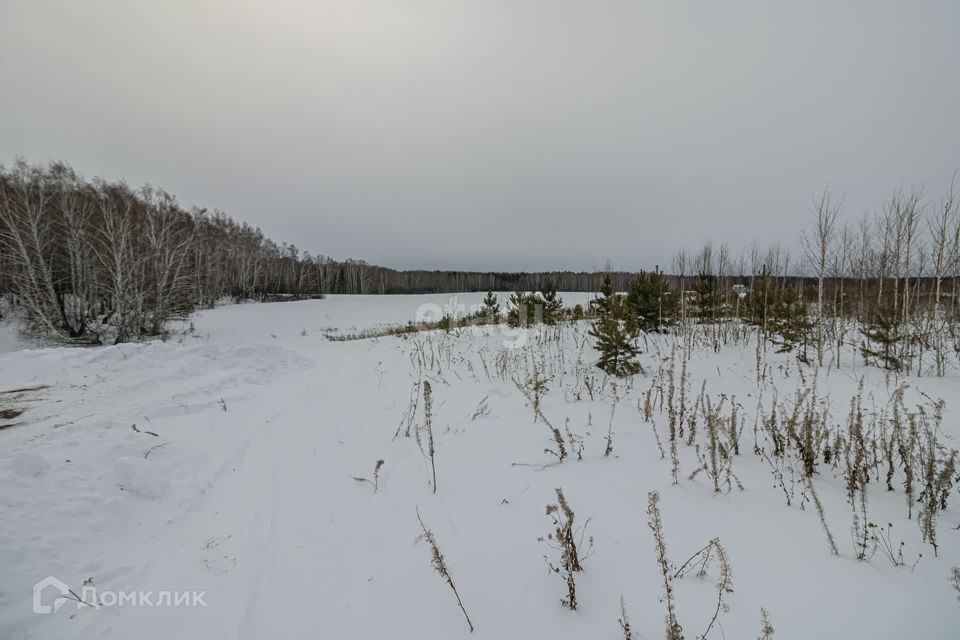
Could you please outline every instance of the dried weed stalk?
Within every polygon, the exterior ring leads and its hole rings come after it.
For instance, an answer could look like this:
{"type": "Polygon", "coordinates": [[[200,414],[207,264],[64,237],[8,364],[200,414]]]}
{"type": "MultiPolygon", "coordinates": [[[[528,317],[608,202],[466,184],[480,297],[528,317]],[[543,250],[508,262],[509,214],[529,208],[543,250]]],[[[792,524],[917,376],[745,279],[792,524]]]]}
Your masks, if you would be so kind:
{"type": "Polygon", "coordinates": [[[354,480],[360,483],[368,483],[372,485],[374,493],[378,493],[379,477],[380,468],[386,463],[383,459],[378,459],[375,464],[373,471],[373,480],[365,477],[352,476],[354,480]]]}
{"type": "Polygon", "coordinates": [[[663,601],[667,609],[666,622],[666,640],[683,640],[682,628],[677,619],[674,598],[673,575],[670,569],[670,563],[668,557],[660,507],[660,497],[657,491],[648,492],[648,525],[653,534],[656,546],[657,560],[661,573],[664,585],[664,594],[663,601]]]}
{"type": "Polygon", "coordinates": [[[422,530],[422,538],[425,539],[431,548],[432,558],[432,566],[444,579],[455,595],[458,605],[466,620],[471,633],[474,629],[473,625],[466,611],[449,570],[446,564],[445,559],[438,546],[434,535],[432,531],[426,527],[418,510],[417,511],[417,518],[422,530]]]}
{"type": "Polygon", "coordinates": [[[561,488],[556,488],[557,504],[546,505],[546,513],[552,520],[554,531],[541,540],[560,553],[559,565],[555,565],[545,556],[549,569],[563,578],[567,587],[567,594],[561,601],[563,605],[571,610],[577,610],[576,586],[573,573],[582,571],[582,562],[592,554],[593,546],[593,538],[589,537],[585,549],[583,544],[586,529],[589,524],[589,518],[580,528],[575,525],[575,514],[569,506],[561,488]]]}

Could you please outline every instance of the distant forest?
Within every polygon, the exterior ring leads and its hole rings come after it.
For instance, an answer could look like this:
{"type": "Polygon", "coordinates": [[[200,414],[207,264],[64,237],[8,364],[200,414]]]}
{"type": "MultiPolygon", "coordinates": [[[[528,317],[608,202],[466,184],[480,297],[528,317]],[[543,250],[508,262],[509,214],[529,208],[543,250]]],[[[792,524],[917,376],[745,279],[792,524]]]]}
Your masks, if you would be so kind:
{"type": "MultiPolygon", "coordinates": [[[[0,294],[16,306],[31,332],[77,342],[120,342],[163,333],[167,320],[187,317],[194,309],[212,306],[222,298],[265,300],[321,296],[327,294],[412,294],[482,291],[540,291],[550,284],[560,291],[596,292],[608,273],[615,290],[627,292],[640,274],[620,271],[511,273],[507,272],[401,271],[352,259],[338,260],[267,238],[258,228],[236,221],[221,211],[182,207],[171,193],[148,186],[135,189],[125,183],[83,178],[64,162],[35,166],[19,160],[10,167],[0,167],[0,294]]],[[[706,285],[731,301],[751,290],[757,277],[773,281],[778,291],[792,289],[822,311],[864,318],[876,308],[889,306],[905,315],[927,302],[956,316],[960,299],[960,222],[952,193],[931,207],[920,192],[895,192],[883,209],[850,225],[840,220],[840,207],[826,190],[815,205],[811,223],[801,238],[802,255],[794,258],[786,247],[745,247],[736,255],[725,245],[705,244],[695,251],[680,250],[667,269],[663,289],[700,295],[706,285]]]]}
{"type": "MultiPolygon", "coordinates": [[[[19,308],[31,332],[83,343],[118,342],[161,333],[168,319],[185,317],[196,308],[210,307],[225,297],[241,300],[273,300],[336,294],[396,294],[540,288],[548,279],[568,290],[593,290],[599,283],[598,274],[561,272],[548,274],[470,273],[442,271],[399,271],[352,259],[338,260],[267,238],[259,229],[233,219],[221,211],[182,207],[171,193],[148,186],[135,189],[125,183],[83,178],[64,162],[37,166],[19,160],[12,167],[0,167],[0,292],[19,308]]],[[[627,274],[618,274],[617,281],[627,282],[627,274]]]]}

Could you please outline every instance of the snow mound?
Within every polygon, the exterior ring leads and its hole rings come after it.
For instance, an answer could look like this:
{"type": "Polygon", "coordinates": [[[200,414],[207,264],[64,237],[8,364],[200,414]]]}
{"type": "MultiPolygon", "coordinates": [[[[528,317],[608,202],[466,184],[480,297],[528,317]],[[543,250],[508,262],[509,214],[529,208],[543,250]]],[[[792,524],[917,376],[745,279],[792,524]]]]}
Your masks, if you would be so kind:
{"type": "Polygon", "coordinates": [[[114,468],[115,476],[121,489],[148,499],[158,499],[163,497],[169,488],[169,483],[161,477],[148,459],[132,457],[122,457],[117,459],[114,468]]]}
{"type": "Polygon", "coordinates": [[[50,468],[50,464],[46,459],[39,455],[31,452],[25,452],[16,457],[13,461],[11,466],[15,474],[26,477],[36,477],[41,475],[50,468]]]}

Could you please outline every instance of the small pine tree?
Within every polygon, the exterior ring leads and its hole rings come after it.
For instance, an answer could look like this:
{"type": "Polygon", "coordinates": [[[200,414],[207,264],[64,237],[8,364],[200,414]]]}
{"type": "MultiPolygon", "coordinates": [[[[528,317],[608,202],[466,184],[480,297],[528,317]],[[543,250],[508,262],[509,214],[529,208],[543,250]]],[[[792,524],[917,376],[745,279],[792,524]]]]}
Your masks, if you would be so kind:
{"type": "Polygon", "coordinates": [[[446,314],[438,321],[437,326],[444,331],[449,333],[453,329],[457,327],[457,321],[451,314],[446,314]]]}
{"type": "Polygon", "coordinates": [[[508,301],[507,314],[507,321],[509,325],[515,327],[522,326],[526,320],[525,293],[519,290],[512,293],[508,301]]]}
{"type": "Polygon", "coordinates": [[[635,343],[636,333],[633,326],[625,320],[625,305],[616,298],[611,298],[606,315],[600,315],[592,324],[589,335],[595,339],[595,348],[600,354],[596,366],[608,374],[620,377],[631,376],[643,370],[636,358],[639,352],[635,343]]]}
{"type": "Polygon", "coordinates": [[[768,323],[772,316],[772,309],[777,299],[777,294],[774,282],[765,266],[754,278],[746,303],[742,308],[744,319],[751,324],[767,329],[768,323]]]}
{"type": "Polygon", "coordinates": [[[485,317],[489,322],[493,323],[498,320],[500,313],[500,305],[496,294],[491,291],[488,291],[483,301],[482,307],[479,313],[480,317],[485,317]]]}
{"type": "Polygon", "coordinates": [[[772,340],[778,347],[778,352],[784,353],[796,350],[798,360],[809,365],[807,350],[809,345],[811,332],[816,325],[810,317],[806,305],[794,289],[788,289],[781,292],[775,303],[769,311],[768,328],[778,336],[772,340]]]}
{"type": "Polygon", "coordinates": [[[649,273],[642,272],[634,281],[626,297],[626,302],[631,322],[635,322],[636,329],[648,332],[661,331],[673,315],[674,298],[670,294],[669,287],[661,274],[657,272],[649,273]]]}
{"type": "Polygon", "coordinates": [[[507,320],[508,324],[513,327],[530,326],[536,323],[538,319],[538,315],[542,312],[543,304],[537,295],[518,290],[512,294],[509,300],[507,320]]]}
{"type": "Polygon", "coordinates": [[[900,323],[897,314],[887,307],[878,307],[871,316],[868,323],[860,330],[864,337],[864,341],[861,347],[861,353],[868,364],[875,364],[889,370],[897,371],[901,368],[902,364],[898,355],[898,347],[902,339],[900,323]]]}
{"type": "Polygon", "coordinates": [[[616,294],[613,287],[611,275],[606,274],[602,283],[597,297],[590,301],[591,310],[599,317],[604,317],[609,314],[616,303],[616,294]]]}
{"type": "Polygon", "coordinates": [[[542,294],[543,302],[543,322],[550,325],[555,324],[563,319],[563,304],[562,299],[558,295],[555,287],[551,280],[545,284],[542,294]]]}
{"type": "Polygon", "coordinates": [[[698,299],[696,311],[696,315],[699,320],[706,323],[715,322],[718,318],[722,308],[723,300],[723,294],[720,289],[719,282],[716,276],[705,273],[701,273],[697,275],[696,288],[698,299]]]}
{"type": "Polygon", "coordinates": [[[796,350],[798,361],[809,364],[807,352],[815,325],[808,312],[807,306],[796,289],[790,288],[778,290],[765,268],[761,273],[754,278],[753,286],[745,303],[742,308],[742,314],[745,321],[761,328],[765,331],[765,338],[775,345],[778,353],[785,353],[796,350]]]}

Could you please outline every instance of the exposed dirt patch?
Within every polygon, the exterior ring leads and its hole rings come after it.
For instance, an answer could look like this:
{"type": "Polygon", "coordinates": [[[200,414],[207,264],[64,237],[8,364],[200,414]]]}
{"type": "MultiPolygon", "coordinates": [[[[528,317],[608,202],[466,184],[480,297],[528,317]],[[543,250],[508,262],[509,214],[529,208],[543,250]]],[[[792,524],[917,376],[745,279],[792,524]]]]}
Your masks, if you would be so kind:
{"type": "Polygon", "coordinates": [[[48,388],[49,385],[38,385],[31,387],[26,387],[8,390],[0,391],[0,396],[5,395],[9,395],[25,393],[42,390],[48,388]]]}
{"type": "Polygon", "coordinates": [[[27,409],[16,407],[9,407],[10,403],[25,399],[24,396],[48,388],[48,385],[35,385],[37,386],[25,387],[0,391],[0,399],[9,406],[5,407],[0,406],[0,431],[23,423],[20,422],[10,422],[23,414],[27,409]]]}
{"type": "Polygon", "coordinates": [[[21,415],[25,411],[22,409],[0,409],[0,420],[11,420],[21,415]]]}

